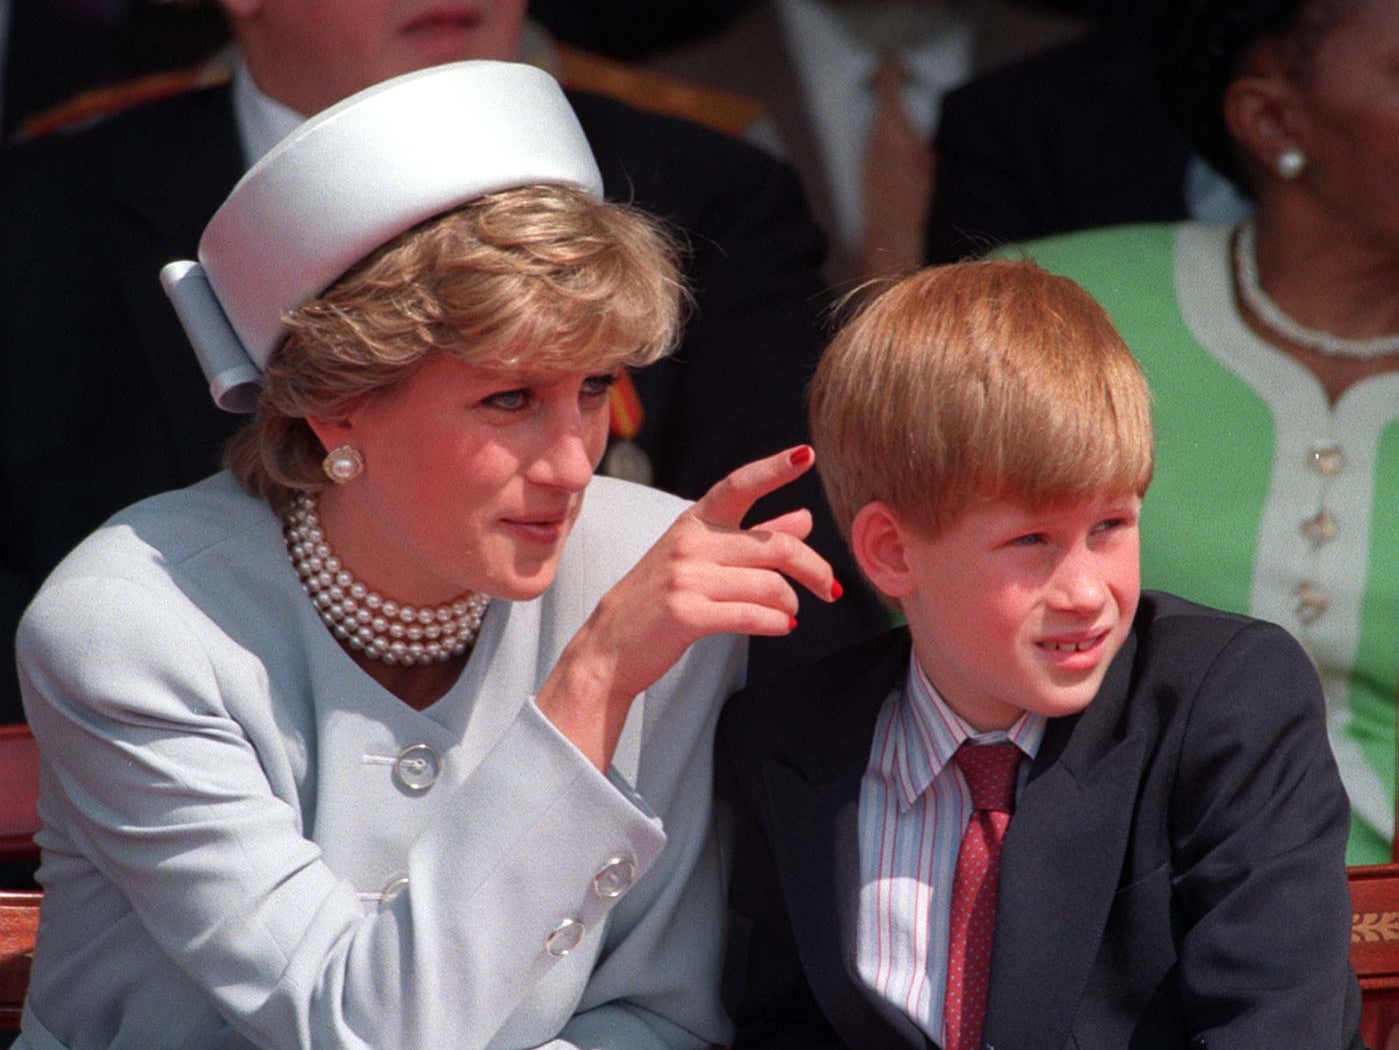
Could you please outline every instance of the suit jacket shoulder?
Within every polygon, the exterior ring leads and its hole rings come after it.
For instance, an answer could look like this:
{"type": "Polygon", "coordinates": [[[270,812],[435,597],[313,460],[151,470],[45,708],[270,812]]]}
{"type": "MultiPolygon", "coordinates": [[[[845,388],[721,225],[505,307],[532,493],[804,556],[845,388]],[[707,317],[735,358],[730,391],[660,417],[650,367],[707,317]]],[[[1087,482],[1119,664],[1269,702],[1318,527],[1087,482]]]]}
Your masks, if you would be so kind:
{"type": "Polygon", "coordinates": [[[1131,634],[1091,704],[1078,716],[1052,720],[1017,806],[1004,849],[985,1039],[993,1044],[1116,1048],[1139,1038],[1164,1045],[1208,1034],[1207,1042],[1259,1046],[1288,1040],[1311,1046],[1350,1046],[1354,1039],[1359,996],[1347,962],[1349,903],[1344,869],[1347,805],[1327,741],[1324,705],[1315,672],[1297,642],[1276,625],[1206,608],[1163,594],[1144,591],[1131,634]]]}
{"type": "MultiPolygon", "coordinates": [[[[210,407],[200,369],[158,282],[159,269],[172,260],[193,257],[204,224],[239,177],[243,167],[228,89],[198,91],[127,111],[92,127],[7,148],[0,160],[0,342],[0,529],[8,538],[0,557],[0,633],[12,635],[21,609],[59,559],[107,516],[141,496],[196,481],[216,469],[219,449],[236,421],[210,407]]],[[[9,661],[0,680],[0,719],[11,722],[21,716],[9,661]]]]}
{"type": "MultiPolygon", "coordinates": [[[[164,173],[194,188],[207,184],[209,196],[220,203],[231,184],[226,184],[230,171],[236,179],[242,164],[228,85],[183,93],[128,109],[84,127],[53,133],[5,148],[6,174],[21,179],[42,175],[55,181],[46,186],[50,197],[73,183],[105,186],[123,192],[139,192],[145,179],[160,179],[164,173]]],[[[174,203],[167,199],[159,201],[165,209],[174,203]]]]}
{"type": "Polygon", "coordinates": [[[945,97],[938,133],[939,179],[928,227],[928,257],[933,262],[953,261],[998,245],[1064,231],[1129,222],[1177,220],[1185,217],[1184,180],[1191,150],[1170,118],[1152,75],[1154,60],[1143,30],[1135,28],[1103,31],[977,78],[945,97]]]}
{"type": "Polygon", "coordinates": [[[830,762],[843,766],[867,758],[867,745],[862,751],[858,740],[870,741],[877,712],[891,689],[901,683],[911,649],[907,629],[897,627],[800,668],[746,687],[727,702],[720,724],[721,746],[730,753],[735,763],[746,766],[769,759],[788,760],[804,768],[830,762]]]}
{"type": "MultiPolygon", "coordinates": [[[[1309,1046],[1351,1046],[1356,1038],[1358,992],[1347,964],[1349,904],[1343,867],[1347,806],[1326,739],[1324,705],[1314,671],[1299,644],[1278,626],[1145,591],[1130,634],[1093,701],[1078,715],[1051,720],[1010,826],[1003,858],[985,1041],[996,1046],[1111,1048],[1134,1042],[1174,1046],[1204,1033],[1252,1047],[1295,1039],[1309,1046]]],[[[856,805],[877,711],[907,665],[908,634],[898,630],[793,675],[743,691],[730,705],[721,724],[720,781],[733,809],[735,867],[731,887],[734,939],[730,957],[739,1046],[922,1046],[917,1030],[877,1009],[850,967],[860,887],[856,805]]]]}
{"type": "MultiPolygon", "coordinates": [[[[788,197],[786,204],[798,214],[805,214],[805,203],[792,168],[748,142],[683,119],[638,109],[610,97],[569,89],[567,95],[597,157],[610,198],[635,202],[676,222],[683,218],[704,223],[722,215],[712,212],[714,201],[728,201],[731,207],[742,203],[742,194],[773,183],[788,197]],[[656,209],[648,196],[671,207],[656,209]]],[[[813,222],[806,232],[818,252],[824,245],[813,222]]]]}

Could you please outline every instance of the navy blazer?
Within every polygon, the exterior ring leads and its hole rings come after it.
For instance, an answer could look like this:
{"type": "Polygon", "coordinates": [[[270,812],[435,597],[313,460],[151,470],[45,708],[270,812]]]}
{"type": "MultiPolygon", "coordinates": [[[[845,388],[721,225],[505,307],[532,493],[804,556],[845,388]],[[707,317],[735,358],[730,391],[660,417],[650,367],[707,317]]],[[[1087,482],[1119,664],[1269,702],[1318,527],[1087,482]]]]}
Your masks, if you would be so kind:
{"type": "Polygon", "coordinates": [[[974,79],[945,97],[937,135],[938,182],[926,232],[926,255],[932,264],[981,255],[995,247],[1068,231],[1131,222],[1177,221],[1188,217],[1185,184],[1192,148],[1174,123],[1155,81],[1155,61],[1149,29],[1130,20],[974,79]]]}
{"type": "MultiPolygon", "coordinates": [[[[1349,809],[1326,739],[1321,689],[1302,649],[1278,627],[1146,591],[1130,634],[1091,705],[1081,714],[1051,721],[1010,825],[1004,849],[984,1044],[987,1050],[1268,1046],[1359,1047],[1359,989],[1348,962],[1350,905],[1343,858],[1349,809]]],[[[726,708],[718,736],[720,786],[734,817],[732,927],[726,990],[739,1029],[735,1047],[921,1048],[928,1042],[908,1018],[877,1002],[860,983],[854,965],[859,883],[858,800],[878,710],[908,671],[909,637],[900,628],[796,675],[742,691],[726,708]]]]}

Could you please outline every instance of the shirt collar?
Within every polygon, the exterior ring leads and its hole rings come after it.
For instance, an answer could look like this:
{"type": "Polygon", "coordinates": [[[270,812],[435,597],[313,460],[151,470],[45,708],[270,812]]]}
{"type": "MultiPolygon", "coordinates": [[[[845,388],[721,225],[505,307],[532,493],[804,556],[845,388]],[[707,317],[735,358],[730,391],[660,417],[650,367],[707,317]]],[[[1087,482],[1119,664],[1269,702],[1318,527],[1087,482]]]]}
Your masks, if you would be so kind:
{"type": "MultiPolygon", "coordinates": [[[[868,96],[872,91],[872,79],[882,56],[875,48],[856,37],[829,6],[819,0],[779,0],[778,13],[790,43],[789,49],[810,104],[819,121],[828,109],[847,113],[849,108],[837,100],[851,95],[868,96]]],[[[942,94],[966,81],[971,76],[974,36],[970,23],[961,18],[950,18],[942,28],[896,49],[895,53],[909,77],[903,101],[911,119],[923,134],[930,136],[935,127],[942,94]]]]}
{"type": "Polygon", "coordinates": [[[284,138],[302,124],[307,118],[264,94],[256,85],[243,59],[239,55],[233,73],[233,95],[235,116],[246,165],[250,167],[284,138]]]}
{"type": "MultiPolygon", "coordinates": [[[[881,53],[851,32],[848,25],[822,0],[777,0],[779,18],[822,163],[834,213],[834,236],[839,243],[852,250],[859,242],[863,224],[863,165],[869,128],[877,110],[874,77],[881,53]]],[[[910,122],[926,137],[931,137],[939,115],[943,90],[967,80],[972,68],[972,31],[965,19],[952,18],[941,32],[934,32],[899,49],[898,55],[908,75],[901,95],[910,122]]]]}
{"type": "Polygon", "coordinates": [[[1037,753],[1047,724],[1045,716],[1027,711],[1008,729],[982,733],[973,729],[948,706],[924,672],[915,657],[911,657],[904,689],[897,705],[892,730],[893,738],[881,774],[897,788],[901,810],[907,810],[924,794],[942,772],[963,742],[969,740],[978,744],[1012,742],[1032,761],[1037,753]]]}

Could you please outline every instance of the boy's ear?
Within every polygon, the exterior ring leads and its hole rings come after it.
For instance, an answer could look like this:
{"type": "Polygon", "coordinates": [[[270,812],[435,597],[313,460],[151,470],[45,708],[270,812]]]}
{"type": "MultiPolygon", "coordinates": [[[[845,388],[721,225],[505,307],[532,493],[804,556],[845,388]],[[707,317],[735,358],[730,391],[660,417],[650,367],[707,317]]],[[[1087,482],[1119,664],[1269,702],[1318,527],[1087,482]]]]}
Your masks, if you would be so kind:
{"type": "Polygon", "coordinates": [[[892,510],[880,501],[873,501],[860,509],[852,520],[850,542],[853,555],[867,578],[886,596],[897,599],[907,596],[916,585],[906,550],[906,529],[892,510]]]}

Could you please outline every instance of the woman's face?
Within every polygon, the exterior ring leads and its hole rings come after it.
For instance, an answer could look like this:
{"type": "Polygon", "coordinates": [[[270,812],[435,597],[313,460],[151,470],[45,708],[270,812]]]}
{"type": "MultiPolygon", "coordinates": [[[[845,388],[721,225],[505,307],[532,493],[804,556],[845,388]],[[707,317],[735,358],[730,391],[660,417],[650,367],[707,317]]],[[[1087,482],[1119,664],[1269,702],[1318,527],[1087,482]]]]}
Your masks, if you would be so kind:
{"type": "Polygon", "coordinates": [[[1356,0],[1342,5],[1333,24],[1317,44],[1306,74],[1297,81],[1304,149],[1308,163],[1303,178],[1331,211],[1366,234],[1399,248],[1399,3],[1394,0],[1356,0]]]}
{"type": "Polygon", "coordinates": [[[360,450],[366,467],[358,479],[322,492],[321,514],[329,539],[346,566],[369,587],[397,600],[419,604],[444,602],[470,590],[519,601],[537,597],[551,585],[564,543],[582,505],[584,491],[605,448],[609,423],[608,394],[613,374],[464,363],[454,358],[433,356],[393,392],[364,401],[344,422],[317,427],[328,447],[347,441],[360,450]]]}

